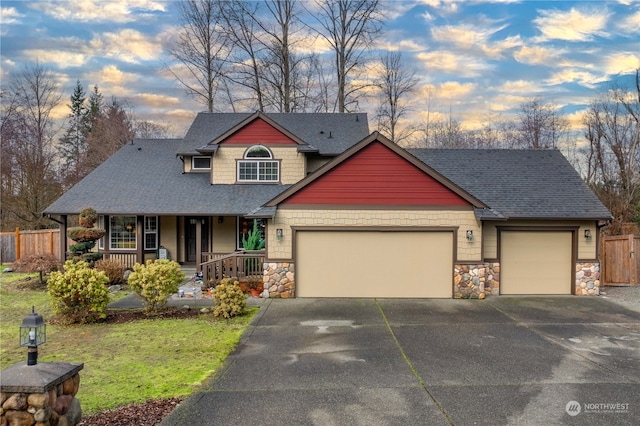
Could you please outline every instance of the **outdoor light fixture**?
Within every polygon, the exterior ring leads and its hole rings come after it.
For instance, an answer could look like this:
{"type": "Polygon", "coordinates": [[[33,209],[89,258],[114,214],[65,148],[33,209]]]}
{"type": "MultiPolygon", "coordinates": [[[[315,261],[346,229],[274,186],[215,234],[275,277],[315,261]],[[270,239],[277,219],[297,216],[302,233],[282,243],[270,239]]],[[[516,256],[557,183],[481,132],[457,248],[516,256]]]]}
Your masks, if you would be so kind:
{"type": "Polygon", "coordinates": [[[471,242],[473,239],[473,231],[471,230],[467,230],[466,232],[466,236],[467,240],[471,242]]]}
{"type": "Polygon", "coordinates": [[[590,229],[587,229],[584,231],[584,235],[585,239],[591,239],[592,235],[590,229]]]}
{"type": "Polygon", "coordinates": [[[35,307],[32,305],[32,313],[28,315],[24,318],[20,327],[20,347],[28,347],[28,354],[27,365],[36,365],[37,363],[38,351],[36,347],[46,342],[46,325],[41,315],[35,313],[35,307]]]}
{"type": "Polygon", "coordinates": [[[283,238],[283,230],[281,228],[277,228],[279,229],[276,229],[276,236],[277,240],[282,240],[283,238]]]}
{"type": "Polygon", "coordinates": [[[219,224],[222,224],[224,219],[224,217],[223,216],[219,216],[217,220],[219,224]]]}

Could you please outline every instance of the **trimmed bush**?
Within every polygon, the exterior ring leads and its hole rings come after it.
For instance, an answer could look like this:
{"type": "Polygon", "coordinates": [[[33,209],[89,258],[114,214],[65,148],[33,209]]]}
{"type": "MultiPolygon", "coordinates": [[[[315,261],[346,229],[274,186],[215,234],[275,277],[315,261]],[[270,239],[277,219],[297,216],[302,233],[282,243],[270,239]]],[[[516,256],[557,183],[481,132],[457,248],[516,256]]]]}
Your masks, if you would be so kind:
{"type": "Polygon", "coordinates": [[[245,312],[246,304],[246,297],[239,285],[239,281],[235,281],[230,278],[224,278],[219,285],[215,287],[213,294],[215,304],[214,311],[214,316],[217,317],[230,318],[236,316],[241,315],[245,312]]]}
{"type": "Polygon", "coordinates": [[[123,263],[117,259],[103,259],[96,262],[94,268],[105,273],[109,280],[109,285],[122,284],[124,275],[125,268],[123,263]]]}
{"type": "Polygon", "coordinates": [[[97,212],[92,208],[84,208],[79,215],[79,223],[81,227],[86,228],[92,228],[97,220],[98,218],[97,212]]]}
{"type": "Polygon", "coordinates": [[[106,233],[105,229],[98,228],[94,228],[75,227],[67,229],[67,236],[74,241],[78,243],[87,242],[94,242],[99,239],[103,237],[106,233]]]}
{"type": "Polygon", "coordinates": [[[177,293],[179,284],[185,279],[185,275],[177,262],[165,259],[159,259],[154,261],[148,260],[144,265],[137,263],[134,266],[133,271],[129,276],[128,283],[132,290],[139,294],[147,302],[146,311],[156,311],[161,307],[165,305],[168,298],[172,293],[177,293]]]}
{"type": "Polygon", "coordinates": [[[104,272],[93,269],[84,261],[76,262],[70,260],[64,263],[64,272],[52,272],[47,283],[47,287],[52,300],[54,312],[62,316],[69,323],[86,323],[93,322],[106,317],[106,310],[109,299],[108,290],[106,286],[108,279],[104,272]]]}
{"type": "Polygon", "coordinates": [[[32,273],[36,272],[39,273],[40,283],[44,284],[44,275],[58,269],[60,265],[59,261],[54,255],[47,254],[38,255],[34,254],[25,256],[19,259],[12,264],[12,269],[17,272],[23,272],[32,273]]]}

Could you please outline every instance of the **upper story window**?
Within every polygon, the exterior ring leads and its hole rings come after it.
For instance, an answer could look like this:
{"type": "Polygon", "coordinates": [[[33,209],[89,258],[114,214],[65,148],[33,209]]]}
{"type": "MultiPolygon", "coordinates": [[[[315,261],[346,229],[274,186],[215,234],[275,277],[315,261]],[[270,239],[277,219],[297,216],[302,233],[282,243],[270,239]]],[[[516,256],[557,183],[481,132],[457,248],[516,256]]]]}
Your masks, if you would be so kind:
{"type": "Polygon", "coordinates": [[[279,181],[279,162],[274,160],[271,152],[266,147],[259,145],[250,147],[245,153],[243,160],[238,161],[237,179],[241,182],[275,182],[279,181]]]}
{"type": "Polygon", "coordinates": [[[211,157],[207,156],[193,156],[192,159],[192,167],[191,165],[192,170],[210,170],[211,168],[211,157]]]}

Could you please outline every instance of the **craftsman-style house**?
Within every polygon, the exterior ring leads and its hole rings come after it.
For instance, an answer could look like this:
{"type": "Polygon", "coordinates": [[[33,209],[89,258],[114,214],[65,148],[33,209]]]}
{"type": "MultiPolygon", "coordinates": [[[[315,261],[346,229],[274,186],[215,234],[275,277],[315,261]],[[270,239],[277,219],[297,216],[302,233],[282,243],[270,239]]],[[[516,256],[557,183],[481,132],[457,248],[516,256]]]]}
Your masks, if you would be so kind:
{"type": "Polygon", "coordinates": [[[108,235],[97,246],[106,257],[120,258],[128,267],[150,258],[167,257],[202,270],[208,280],[216,281],[224,275],[254,275],[263,280],[272,297],[475,297],[505,294],[599,294],[598,231],[612,216],[558,150],[511,150],[403,149],[369,128],[366,114],[233,114],[199,113],[183,139],[132,141],[47,208],[44,213],[60,223],[64,233],[68,217],[87,207],[95,208],[108,235]],[[265,246],[260,251],[242,245],[255,226],[265,246]]]}

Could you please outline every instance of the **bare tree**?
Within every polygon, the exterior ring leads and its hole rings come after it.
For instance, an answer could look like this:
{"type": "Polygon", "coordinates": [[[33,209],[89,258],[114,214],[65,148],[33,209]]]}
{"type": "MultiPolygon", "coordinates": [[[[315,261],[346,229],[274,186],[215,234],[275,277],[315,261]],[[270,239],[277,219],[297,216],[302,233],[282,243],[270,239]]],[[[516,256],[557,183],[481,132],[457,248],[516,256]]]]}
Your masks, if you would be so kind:
{"type": "Polygon", "coordinates": [[[546,103],[540,98],[534,98],[520,105],[519,121],[520,143],[522,147],[535,149],[548,148],[557,148],[561,138],[566,135],[569,126],[567,121],[558,111],[555,105],[546,103]]]}
{"type": "Polygon", "coordinates": [[[269,98],[268,102],[280,112],[298,112],[299,96],[297,92],[300,69],[303,59],[294,54],[293,49],[296,34],[299,30],[299,11],[296,0],[264,0],[268,18],[255,20],[257,24],[266,35],[263,41],[266,51],[263,61],[264,68],[262,75],[269,87],[264,87],[263,95],[269,98]]]}
{"type": "Polygon", "coordinates": [[[168,124],[158,123],[146,120],[134,120],[132,127],[136,138],[145,139],[164,139],[168,138],[172,130],[172,126],[168,124]]]}
{"type": "Polygon", "coordinates": [[[640,133],[640,80],[637,70],[634,90],[615,88],[592,102],[584,119],[585,133],[589,146],[585,153],[587,167],[585,178],[614,216],[614,220],[608,231],[614,235],[621,232],[624,223],[632,220],[640,203],[640,152],[638,148],[640,133]]]}
{"type": "Polygon", "coordinates": [[[334,55],[334,62],[337,84],[337,112],[345,112],[357,105],[358,92],[363,89],[363,85],[355,85],[351,82],[368,61],[367,52],[375,36],[381,30],[381,21],[377,15],[379,0],[316,0],[320,12],[313,15],[321,27],[316,31],[330,45],[334,55]]]}
{"type": "Polygon", "coordinates": [[[398,122],[410,112],[410,108],[409,101],[405,98],[412,93],[419,80],[415,77],[415,73],[407,68],[402,61],[402,56],[400,52],[392,52],[388,51],[381,59],[382,68],[380,77],[379,88],[381,96],[381,102],[377,110],[376,116],[378,124],[378,130],[396,143],[399,143],[411,136],[416,130],[412,127],[407,127],[401,132],[398,131],[398,122]]]}
{"type": "Polygon", "coordinates": [[[184,0],[177,3],[179,9],[182,26],[176,42],[168,49],[171,55],[183,65],[184,69],[170,67],[170,71],[175,77],[187,90],[188,94],[194,96],[205,104],[209,112],[213,112],[218,81],[223,75],[223,69],[230,50],[224,33],[218,25],[220,17],[218,0],[184,0]]]}
{"type": "Polygon", "coordinates": [[[44,228],[51,225],[50,221],[42,217],[41,212],[62,193],[56,166],[56,154],[53,144],[57,131],[52,114],[61,101],[62,97],[51,71],[37,63],[24,68],[11,84],[6,93],[6,100],[3,92],[1,131],[2,129],[2,182],[1,186],[2,194],[2,230],[8,230],[18,226],[28,229],[44,228]]]}
{"type": "MultiPolygon", "coordinates": [[[[258,110],[265,111],[265,106],[263,98],[262,77],[261,56],[266,48],[258,36],[258,27],[256,19],[260,3],[243,0],[218,0],[221,17],[222,28],[233,47],[232,51],[228,58],[232,68],[226,76],[235,84],[249,90],[256,101],[258,110]]],[[[226,79],[223,86],[232,108],[235,103],[231,95],[232,91],[226,79]]]]}
{"type": "Polygon", "coordinates": [[[92,124],[92,128],[88,135],[87,140],[88,148],[84,162],[87,172],[92,170],[110,157],[124,145],[128,143],[135,137],[135,133],[130,115],[125,109],[120,100],[113,97],[111,103],[104,108],[92,124]]]}

